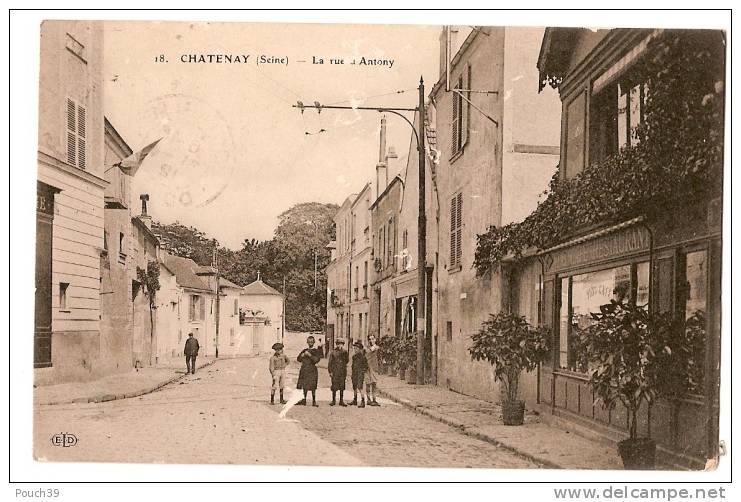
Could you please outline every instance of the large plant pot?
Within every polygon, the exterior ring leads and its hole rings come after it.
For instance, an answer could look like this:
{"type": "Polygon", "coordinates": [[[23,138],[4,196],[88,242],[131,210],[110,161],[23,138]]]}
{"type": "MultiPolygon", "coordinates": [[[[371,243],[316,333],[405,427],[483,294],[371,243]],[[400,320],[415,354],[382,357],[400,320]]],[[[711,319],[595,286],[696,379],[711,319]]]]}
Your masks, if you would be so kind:
{"type": "Polygon", "coordinates": [[[524,401],[507,401],[502,403],[502,410],[503,422],[505,425],[512,426],[522,425],[524,422],[524,415],[525,405],[524,401]]]}
{"type": "Polygon", "coordinates": [[[397,376],[397,371],[396,366],[392,364],[387,369],[387,375],[392,376],[397,376]]]}
{"type": "Polygon", "coordinates": [[[654,440],[648,438],[625,439],[618,443],[618,450],[626,470],[651,470],[655,468],[656,445],[654,440]]]}

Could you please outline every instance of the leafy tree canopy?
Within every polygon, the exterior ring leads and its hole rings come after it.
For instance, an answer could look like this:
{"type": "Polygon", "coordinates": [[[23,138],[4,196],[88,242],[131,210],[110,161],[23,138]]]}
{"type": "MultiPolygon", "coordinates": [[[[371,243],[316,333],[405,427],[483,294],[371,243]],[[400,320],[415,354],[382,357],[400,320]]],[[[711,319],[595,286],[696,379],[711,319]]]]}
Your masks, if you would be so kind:
{"type": "Polygon", "coordinates": [[[326,268],[330,260],[330,254],[326,246],[334,237],[333,217],[339,209],[337,205],[312,202],[297,204],[281,214],[272,239],[262,241],[252,238],[245,238],[240,249],[236,251],[220,246],[217,241],[195,227],[188,227],[177,222],[170,224],[153,223],[152,229],[159,238],[163,249],[173,254],[192,259],[198,264],[207,265],[211,263],[214,245],[218,246],[219,269],[222,276],[239,285],[246,285],[256,280],[259,272],[262,281],[281,292],[286,284],[286,324],[288,330],[305,331],[322,330],[326,319],[326,268]]]}

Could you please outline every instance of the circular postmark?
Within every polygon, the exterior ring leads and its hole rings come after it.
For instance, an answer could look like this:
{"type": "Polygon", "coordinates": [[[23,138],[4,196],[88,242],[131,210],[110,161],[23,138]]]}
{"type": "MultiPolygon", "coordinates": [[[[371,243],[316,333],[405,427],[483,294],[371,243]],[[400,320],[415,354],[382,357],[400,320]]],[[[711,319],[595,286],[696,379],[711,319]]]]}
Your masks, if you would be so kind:
{"type": "Polygon", "coordinates": [[[146,176],[155,178],[147,180],[157,184],[159,193],[165,198],[164,203],[168,206],[187,210],[206,206],[218,198],[228,186],[235,168],[234,155],[236,148],[229,123],[216,108],[200,97],[177,93],[160,96],[149,101],[140,122],[147,127],[145,137],[150,141],[163,138],[148,159],[154,164],[153,169],[147,169],[146,176]]]}

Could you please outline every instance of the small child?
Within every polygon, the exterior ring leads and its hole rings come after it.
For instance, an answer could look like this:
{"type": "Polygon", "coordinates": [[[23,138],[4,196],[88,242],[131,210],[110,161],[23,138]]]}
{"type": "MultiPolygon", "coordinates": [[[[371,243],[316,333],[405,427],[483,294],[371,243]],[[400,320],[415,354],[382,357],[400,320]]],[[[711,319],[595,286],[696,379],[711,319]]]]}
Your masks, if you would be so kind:
{"type": "Polygon", "coordinates": [[[360,408],[365,408],[366,396],[363,384],[365,373],[367,369],[367,361],[362,342],[357,341],[352,345],[357,348],[352,358],[352,379],[354,398],[350,405],[356,405],[360,408]],[[361,401],[359,405],[357,400],[358,390],[361,394],[361,401]]]}
{"type": "Polygon", "coordinates": [[[328,369],[331,380],[331,385],[332,399],[329,406],[336,406],[336,394],[339,390],[339,406],[343,407],[347,406],[344,400],[344,395],[347,373],[348,353],[344,348],[345,341],[339,337],[336,341],[336,347],[330,352],[328,360],[328,369]]]}
{"type": "Polygon", "coordinates": [[[285,379],[285,369],[289,363],[289,359],[283,352],[284,347],[282,343],[276,343],[271,347],[275,352],[273,356],[271,356],[269,363],[269,370],[272,377],[271,400],[271,404],[274,404],[275,391],[279,390],[280,404],[286,404],[283,394],[285,379]]]}

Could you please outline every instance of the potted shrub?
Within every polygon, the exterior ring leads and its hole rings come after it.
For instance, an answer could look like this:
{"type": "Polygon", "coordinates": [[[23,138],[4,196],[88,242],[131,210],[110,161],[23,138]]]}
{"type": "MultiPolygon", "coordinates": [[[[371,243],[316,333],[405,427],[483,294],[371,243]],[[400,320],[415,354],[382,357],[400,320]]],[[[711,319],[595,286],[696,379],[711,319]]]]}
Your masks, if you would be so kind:
{"type": "Polygon", "coordinates": [[[383,374],[387,374],[391,373],[395,360],[394,337],[384,336],[378,341],[379,349],[379,371],[383,374]]]}
{"type": "Polygon", "coordinates": [[[416,371],[415,373],[417,347],[416,334],[412,333],[402,333],[401,337],[395,338],[394,348],[394,352],[399,372],[399,378],[410,383],[416,383],[416,371]]]}
{"type": "Polygon", "coordinates": [[[395,358],[397,362],[398,375],[400,380],[404,381],[406,377],[407,358],[404,353],[404,344],[405,336],[403,333],[402,336],[396,338],[394,345],[395,358]]]}
{"type": "Polygon", "coordinates": [[[495,380],[502,383],[504,398],[502,405],[503,420],[506,425],[523,425],[525,402],[519,399],[519,378],[522,371],[531,371],[550,354],[548,346],[550,335],[546,328],[531,326],[524,317],[511,313],[501,312],[495,315],[491,314],[489,319],[483,323],[479,332],[473,335],[469,352],[473,360],[485,360],[493,366],[495,380]]]}
{"type": "Polygon", "coordinates": [[[413,333],[407,333],[403,339],[404,347],[404,352],[406,371],[406,381],[410,384],[417,384],[417,367],[416,369],[417,361],[417,334],[412,332],[413,333]]]}
{"type": "Polygon", "coordinates": [[[642,403],[650,405],[662,394],[676,398],[681,396],[687,380],[679,375],[688,374],[683,368],[686,364],[679,354],[685,352],[677,346],[682,344],[682,337],[675,336],[680,326],[667,314],[653,315],[646,308],[629,301],[612,301],[600,307],[600,312],[591,314],[593,324],[581,330],[576,329],[578,362],[582,370],[587,371],[597,398],[595,402],[610,410],[619,402],[627,409],[629,421],[628,438],[618,443],[618,450],[626,469],[654,469],[656,444],[650,437],[638,437],[637,413],[642,403]]]}

